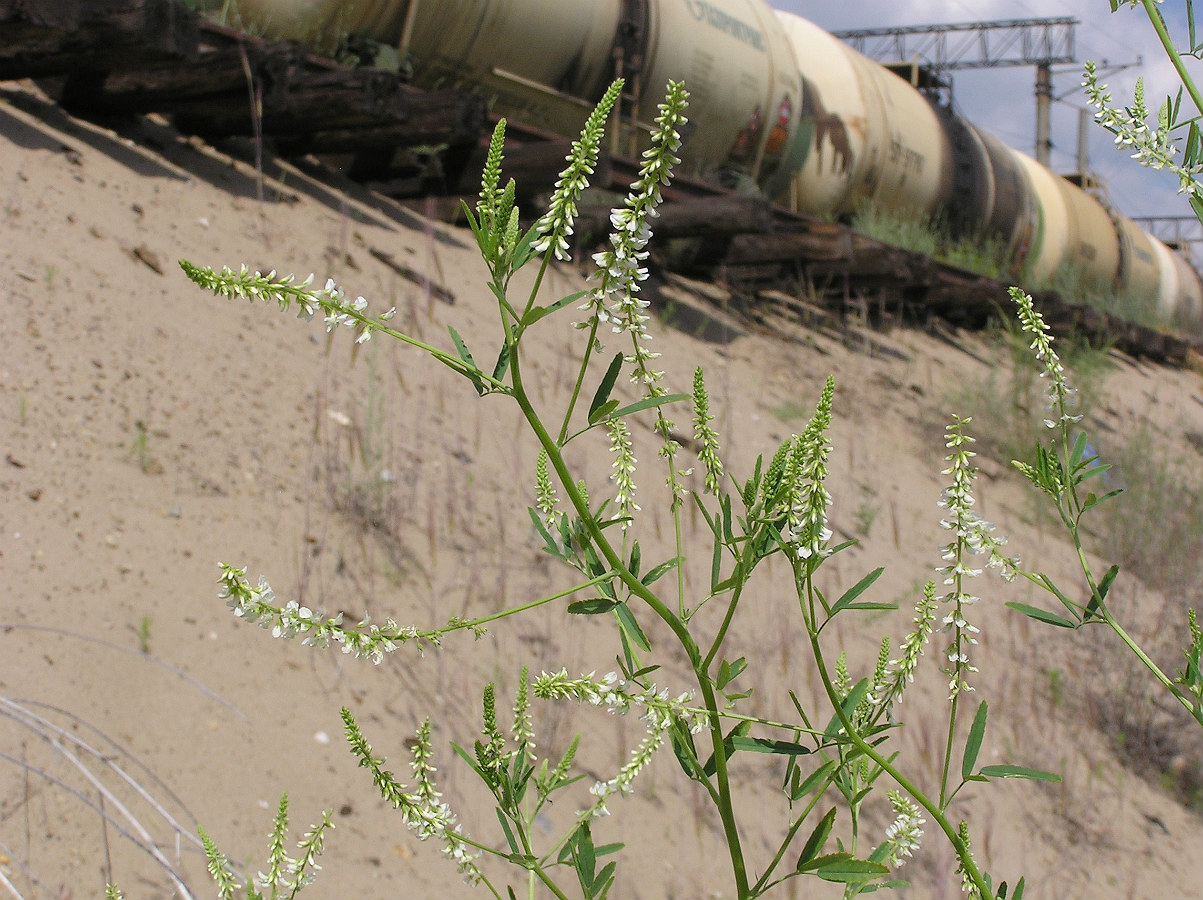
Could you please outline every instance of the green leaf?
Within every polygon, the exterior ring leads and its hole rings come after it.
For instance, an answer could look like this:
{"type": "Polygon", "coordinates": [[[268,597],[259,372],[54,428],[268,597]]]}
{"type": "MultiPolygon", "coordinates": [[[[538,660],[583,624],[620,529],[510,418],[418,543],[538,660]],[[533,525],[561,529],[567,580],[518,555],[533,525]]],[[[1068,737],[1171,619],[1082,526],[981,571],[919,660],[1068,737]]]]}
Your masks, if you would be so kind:
{"type": "Polygon", "coordinates": [[[485,391],[483,383],[477,375],[480,371],[462,338],[453,326],[448,326],[449,331],[457,352],[461,359],[472,371],[466,374],[472,381],[478,393],[482,396],[485,391]]]}
{"type": "Polygon", "coordinates": [[[711,531],[718,537],[720,532],[713,518],[707,509],[701,497],[694,491],[693,497],[695,504],[705,519],[711,531]]]}
{"type": "Polygon", "coordinates": [[[635,540],[628,565],[628,569],[632,575],[638,578],[641,561],[641,550],[638,541],[635,540]]]}
{"type": "MultiPolygon", "coordinates": [[[[845,716],[850,720],[854,711],[871,687],[869,678],[862,678],[853,688],[841,704],[845,716]]],[[[825,738],[834,738],[843,727],[840,717],[837,713],[832,718],[824,733],[825,738]]]]}
{"type": "Polygon", "coordinates": [[[575,836],[575,858],[576,868],[582,879],[586,885],[592,886],[596,862],[590,828],[587,820],[579,826],[575,836]]]}
{"type": "Polygon", "coordinates": [[[1097,592],[1088,606],[1086,612],[1088,616],[1095,612],[1100,604],[1105,602],[1106,597],[1118,574],[1120,569],[1118,565],[1112,565],[1105,574],[1097,587],[1097,592]]]}
{"type": "Polygon", "coordinates": [[[963,757],[961,770],[963,779],[968,779],[973,771],[980,749],[983,740],[987,722],[988,709],[986,701],[981,701],[969,732],[963,757]]]}
{"type": "Polygon", "coordinates": [[[808,838],[798,859],[795,870],[801,872],[806,870],[806,866],[818,858],[831,832],[837,812],[836,807],[832,807],[821,819],[808,838]]]}
{"type": "Polygon", "coordinates": [[[898,604],[890,601],[852,603],[843,608],[847,610],[893,610],[898,609],[898,604]]]}
{"type": "Polygon", "coordinates": [[[617,865],[617,861],[611,861],[603,867],[603,869],[595,876],[592,886],[592,894],[600,900],[604,900],[613,880],[617,865]]]}
{"type": "MultiPolygon", "coordinates": [[[[729,759],[736,750],[734,742],[736,737],[746,735],[750,728],[751,722],[740,722],[732,729],[724,740],[722,746],[723,760],[729,759]]],[[[703,771],[706,776],[714,776],[717,770],[716,756],[712,753],[703,766],[703,771]]]]}
{"type": "Polygon", "coordinates": [[[487,250],[486,241],[487,237],[482,231],[481,226],[476,217],[474,210],[461,198],[460,204],[467,220],[470,228],[482,253],[486,257],[489,255],[487,250]]]}
{"type": "Polygon", "coordinates": [[[1040,573],[1038,576],[1040,582],[1048,591],[1056,596],[1062,603],[1076,618],[1078,605],[1069,600],[1067,596],[1058,588],[1047,575],[1040,573]]]}
{"type": "Polygon", "coordinates": [[[842,704],[843,712],[850,718],[858,705],[871,688],[871,683],[869,678],[862,678],[854,687],[842,704]]]}
{"type": "Polygon", "coordinates": [[[620,602],[614,609],[624,633],[641,649],[646,652],[651,651],[651,646],[646,636],[636,620],[632,611],[625,602],[620,602]]]}
{"type": "Polygon", "coordinates": [[[721,536],[716,532],[713,547],[713,551],[711,565],[711,595],[718,594],[718,586],[721,581],[721,569],[723,545],[721,536]]]}
{"type": "Polygon", "coordinates": [[[858,539],[850,539],[828,548],[826,552],[828,558],[860,543],[858,539]]]}
{"type": "Polygon", "coordinates": [[[1203,199],[1193,194],[1189,196],[1188,201],[1193,211],[1198,219],[1203,223],[1203,199]]]}
{"type": "Polygon", "coordinates": [[[1077,470],[1080,466],[1089,464],[1093,459],[1097,459],[1097,454],[1089,461],[1083,462],[1083,457],[1087,443],[1087,436],[1085,432],[1079,432],[1070,453],[1069,464],[1071,471],[1077,470]]]}
{"type": "Polygon", "coordinates": [[[587,291],[578,291],[564,297],[547,306],[533,306],[522,319],[521,324],[523,328],[529,327],[545,317],[575,302],[591,292],[587,291]]]}
{"type": "Polygon", "coordinates": [[[488,784],[492,776],[483,770],[474,756],[455,743],[451,742],[452,750],[465,760],[468,764],[485,783],[488,784]]]}
{"type": "Polygon", "coordinates": [[[516,841],[509,824],[505,816],[500,808],[495,808],[495,811],[504,833],[512,855],[521,855],[521,849],[516,841]]]}
{"type": "Polygon", "coordinates": [[[1110,499],[1123,493],[1123,489],[1115,489],[1101,496],[1097,496],[1092,492],[1088,494],[1083,504],[1083,512],[1110,499]]]}
{"type": "Polygon", "coordinates": [[[739,676],[747,668],[747,663],[746,658],[742,657],[730,664],[725,658],[721,663],[718,677],[716,683],[716,688],[721,691],[726,685],[739,676]]]}
{"type": "Polygon", "coordinates": [[[821,878],[828,881],[840,883],[853,883],[875,879],[889,874],[889,869],[884,865],[866,860],[848,859],[834,862],[817,868],[814,872],[821,878]]]}
{"type": "Polygon", "coordinates": [[[807,755],[812,752],[809,748],[797,743],[775,740],[742,736],[731,737],[733,750],[795,756],[807,755]]]}
{"type": "Polygon", "coordinates": [[[656,566],[643,577],[641,581],[645,586],[649,586],[673,568],[677,567],[680,562],[680,557],[676,557],[656,566]]]}
{"type": "Polygon", "coordinates": [[[984,766],[980,771],[980,775],[990,778],[1016,778],[1052,782],[1061,782],[1061,777],[1056,774],[1040,770],[1025,767],[1010,765],[984,766]]]}
{"type": "MultiPolygon", "coordinates": [[[[884,571],[884,567],[879,567],[865,576],[855,585],[844,593],[834,605],[831,610],[831,615],[834,615],[843,609],[849,608],[852,603],[879,578],[884,571]]],[[[878,605],[871,608],[879,608],[878,605]]]]}
{"type": "Polygon", "coordinates": [[[591,413],[589,419],[590,426],[595,425],[604,420],[617,409],[620,401],[612,398],[603,403],[596,411],[596,413],[591,413]]]}
{"type": "Polygon", "coordinates": [[[803,866],[799,866],[795,871],[811,871],[822,866],[837,864],[852,859],[851,853],[841,852],[815,857],[810,860],[803,866]]]}
{"type": "Polygon", "coordinates": [[[692,735],[687,728],[679,728],[674,724],[671,733],[671,740],[674,753],[683,771],[691,780],[703,781],[704,775],[697,761],[697,752],[692,735]]]}
{"type": "Polygon", "coordinates": [[[866,575],[855,585],[842,595],[833,607],[833,611],[837,611],[848,606],[880,577],[884,571],[884,567],[879,567],[866,575]]]}
{"type": "Polygon", "coordinates": [[[1096,461],[1096,463],[1090,466],[1083,472],[1076,476],[1075,483],[1080,484],[1090,479],[1100,477],[1113,467],[1109,464],[1102,463],[1096,461]]]}
{"type": "Polygon", "coordinates": [[[895,890],[910,887],[910,881],[899,879],[890,879],[885,881],[871,884],[859,887],[859,893],[866,894],[873,893],[879,890],[895,890]]]}
{"type": "Polygon", "coordinates": [[[804,796],[812,792],[829,777],[837,765],[836,760],[829,760],[811,773],[803,782],[790,792],[791,800],[795,802],[804,796]]]}
{"type": "Polygon", "coordinates": [[[497,359],[493,372],[493,378],[498,381],[502,379],[508,369],[510,358],[510,349],[509,345],[503,345],[497,359]]]}
{"type": "Polygon", "coordinates": [[[1006,606],[1031,618],[1059,627],[1072,629],[1077,627],[1077,623],[1061,617],[1049,611],[1022,603],[1012,601],[1006,603],[1006,606]]]}
{"type": "Polygon", "coordinates": [[[689,399],[689,395],[679,393],[653,397],[649,397],[626,406],[610,414],[609,419],[619,419],[639,411],[689,399]]]}
{"type": "Polygon", "coordinates": [[[546,528],[537,510],[528,507],[528,511],[536,530],[545,541],[545,550],[558,558],[564,559],[565,557],[559,546],[552,537],[546,528]]]}
{"type": "Polygon", "coordinates": [[[1193,121],[1189,124],[1187,140],[1184,151],[1184,160],[1189,161],[1197,160],[1200,152],[1201,140],[1200,130],[1197,122],[1193,121]]]}
{"type": "Polygon", "coordinates": [[[731,590],[735,587],[739,580],[738,575],[734,573],[732,576],[720,582],[712,587],[711,596],[718,596],[731,590]]]}
{"type": "Polygon", "coordinates": [[[532,246],[538,238],[537,221],[522,237],[516,246],[511,268],[511,273],[516,272],[525,265],[533,255],[532,246]]]}
{"type": "MultiPolygon", "coordinates": [[[[607,401],[622,367],[624,359],[623,353],[617,353],[609,366],[596,391],[589,407],[588,418],[589,424],[594,424],[605,415],[598,412],[607,401]]],[[[613,406],[617,407],[617,401],[613,406]]]]}
{"type": "Polygon", "coordinates": [[[619,605],[619,601],[605,598],[595,598],[587,600],[574,602],[568,605],[568,613],[578,615],[598,615],[608,612],[619,605]]]}
{"type": "MultiPolygon", "coordinates": [[[[598,556],[596,551],[591,544],[586,544],[582,549],[589,572],[594,577],[598,577],[605,573],[608,569],[598,556]]],[[[598,585],[599,589],[608,596],[613,597],[613,589],[608,583],[603,582],[598,585]]]]}

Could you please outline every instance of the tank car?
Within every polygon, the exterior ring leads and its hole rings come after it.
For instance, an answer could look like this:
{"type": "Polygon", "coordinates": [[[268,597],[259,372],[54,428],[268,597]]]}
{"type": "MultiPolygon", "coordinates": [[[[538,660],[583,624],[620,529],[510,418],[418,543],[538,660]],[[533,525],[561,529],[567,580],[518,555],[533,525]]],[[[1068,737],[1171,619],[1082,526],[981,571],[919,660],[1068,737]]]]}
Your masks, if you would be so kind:
{"type": "Polygon", "coordinates": [[[567,135],[578,130],[589,110],[615,76],[627,78],[611,149],[630,154],[639,151],[667,79],[684,80],[691,93],[690,129],[681,152],[684,171],[731,187],[756,191],[792,209],[820,216],[842,217],[869,203],[883,211],[937,218],[954,233],[989,237],[1004,247],[1018,277],[1040,284],[1068,271],[1114,299],[1117,313],[1149,315],[1195,342],[1203,338],[1203,283],[1185,259],[1077,187],[949,111],[934,105],[907,83],[799,16],[771,9],[763,0],[356,0],[238,0],[244,25],[273,37],[301,39],[319,47],[351,34],[398,47],[419,86],[468,88],[487,95],[496,112],[567,135]]]}

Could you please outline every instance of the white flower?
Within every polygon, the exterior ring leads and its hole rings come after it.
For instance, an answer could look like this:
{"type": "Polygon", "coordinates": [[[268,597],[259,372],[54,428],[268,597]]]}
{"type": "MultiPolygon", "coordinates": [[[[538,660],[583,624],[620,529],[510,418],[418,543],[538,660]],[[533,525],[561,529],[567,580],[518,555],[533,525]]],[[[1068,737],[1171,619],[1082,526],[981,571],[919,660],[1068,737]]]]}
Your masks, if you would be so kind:
{"type": "Polygon", "coordinates": [[[921,826],[926,820],[920,816],[918,806],[903,796],[896,790],[890,790],[887,795],[896,814],[896,818],[886,830],[886,840],[889,847],[887,863],[895,867],[901,867],[914,852],[919,849],[922,832],[921,826]]]}

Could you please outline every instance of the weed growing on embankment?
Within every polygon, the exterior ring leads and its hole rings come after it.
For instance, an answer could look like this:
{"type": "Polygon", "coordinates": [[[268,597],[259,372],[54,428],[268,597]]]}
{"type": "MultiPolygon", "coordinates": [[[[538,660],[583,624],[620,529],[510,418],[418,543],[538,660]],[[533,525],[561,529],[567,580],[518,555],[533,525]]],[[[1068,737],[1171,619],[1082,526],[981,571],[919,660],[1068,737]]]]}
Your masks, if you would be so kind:
{"type": "MultiPolygon", "coordinates": [[[[537,442],[529,520],[546,553],[576,573],[574,586],[477,617],[423,627],[363,619],[357,623],[276,597],[266,577],[250,582],[244,568],[222,565],[219,593],[236,615],[286,638],[372,660],[485,631],[536,609],[562,611],[566,630],[573,617],[597,617],[611,626],[619,651],[614,672],[522,671],[513,699],[499,697],[494,683],[480,685],[482,729],[453,748],[494,798],[496,834],[468,835],[438,789],[430,720],[412,738],[409,776],[389,768],[350,709],[341,710],[345,734],[355,759],[419,840],[435,839],[466,879],[494,895],[607,896],[622,858],[621,845],[595,841],[600,819],[630,791],[654,754],[667,745],[722,825],[732,897],[756,897],[793,878],[818,878],[841,886],[845,897],[904,884],[905,865],[929,830],[952,851],[963,888],[973,898],[1022,897],[1023,880],[993,878],[977,861],[970,838],[987,827],[970,813],[980,784],[1007,778],[1057,782],[1054,772],[992,760],[1003,751],[988,740],[989,707],[972,697],[981,659],[976,612],[983,569],[1025,579],[1052,599],[1052,607],[1009,603],[1020,615],[1070,631],[1100,623],[1143,665],[1178,716],[1203,721],[1202,636],[1192,614],[1184,667],[1175,679],[1166,674],[1131,637],[1108,603],[1119,567],[1098,576],[1082,545],[1084,525],[1113,494],[1100,488],[1107,469],[1088,453],[1075,391],[1029,296],[1011,292],[1044,382],[1039,404],[1046,435],[1028,461],[1015,463],[1069,534],[1081,574],[1076,588],[1025,568],[975,510],[972,421],[954,414],[945,426],[940,563],[916,597],[911,629],[896,646],[884,635],[876,661],[861,672],[840,644],[835,620],[871,627],[875,612],[896,606],[873,590],[884,569],[865,566],[835,593],[823,590],[816,575],[855,542],[836,542],[829,521],[830,426],[839,409],[834,379],[810,387],[812,410],[804,428],[758,458],[749,471],[733,472],[724,460],[703,370],[680,394],[665,386],[640,285],[661,189],[670,179],[687,105],[683,86],[670,84],[643,167],[624,205],[612,211],[610,246],[596,254],[595,288],[546,301],[540,291],[553,260],[567,258],[577,203],[593,169],[605,124],[622,87],[616,82],[585,126],[544,217],[527,231],[520,227],[513,184],[500,185],[504,122],[494,135],[475,210],[466,209],[496,303],[496,344],[480,361],[453,327],[446,349],[394,328],[395,308],[378,315],[334,284],[180,263],[192,281],[222,297],[271,302],[306,319],[322,316],[329,332],[347,328],[359,343],[387,337],[404,342],[463,378],[484,402],[514,403],[537,442]],[[787,605],[820,693],[790,692],[791,714],[772,719],[758,710],[757,678],[767,660],[730,651],[740,614],[762,601],[787,605]],[[576,702],[640,718],[645,733],[625,761],[581,791],[576,760],[589,735],[547,748],[536,734],[536,707],[576,702]],[[936,779],[922,778],[897,744],[907,722],[902,698],[921,664],[940,668],[947,686],[936,779]],[[576,370],[569,387],[548,399],[528,387],[527,335],[568,314],[580,319],[576,370]],[[749,762],[773,758],[778,810],[740,808],[749,762]],[[647,417],[658,440],[659,494],[636,458],[632,425],[647,417]],[[647,506],[662,504],[671,517],[673,551],[651,559],[647,506]],[[743,816],[781,815],[775,846],[747,845],[743,816]],[[613,454],[608,474],[581,467],[576,442],[602,441],[613,454]],[[758,593],[768,566],[784,566],[791,576],[793,600],[758,593]],[[551,835],[536,820],[555,799],[578,808],[565,830],[551,835]],[[687,538],[682,522],[691,506],[705,522],[700,543],[687,538]],[[613,392],[623,375],[636,387],[640,399],[624,403],[613,392]],[[515,289],[514,275],[527,266],[538,269],[530,292],[515,289]],[[690,680],[672,684],[665,663],[683,661],[690,680]],[[693,578],[687,562],[701,558],[706,577],[693,578]],[[601,338],[622,348],[606,361],[601,338]]],[[[295,861],[283,851],[287,806],[281,805],[260,890],[274,897],[303,887],[320,846],[324,825],[309,832],[295,861]]],[[[232,896],[237,882],[221,852],[206,838],[209,861],[223,897],[232,896]]]]}

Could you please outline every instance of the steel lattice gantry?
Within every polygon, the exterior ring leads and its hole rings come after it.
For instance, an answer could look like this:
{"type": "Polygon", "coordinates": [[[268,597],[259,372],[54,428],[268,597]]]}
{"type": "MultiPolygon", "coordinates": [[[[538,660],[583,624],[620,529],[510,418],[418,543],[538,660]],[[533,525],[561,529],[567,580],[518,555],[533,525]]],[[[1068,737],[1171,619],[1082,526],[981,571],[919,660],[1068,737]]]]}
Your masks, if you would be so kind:
{"type": "Polygon", "coordinates": [[[1075,62],[1075,27],[1080,21],[1070,16],[971,23],[928,25],[836,31],[834,35],[848,43],[859,52],[877,61],[905,62],[917,57],[936,70],[969,69],[1029,65],[1047,65],[1075,62]]]}
{"type": "Polygon", "coordinates": [[[861,53],[879,62],[904,63],[919,60],[935,72],[962,69],[974,69],[1033,65],[1037,67],[1036,89],[1037,113],[1036,158],[1047,167],[1051,146],[1049,123],[1049,106],[1051,98],[1051,65],[1075,62],[1075,27],[1080,21],[1071,17],[1053,17],[969,23],[910,26],[839,31],[832,33],[861,53]]]}

